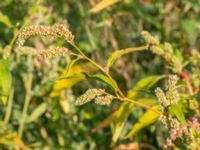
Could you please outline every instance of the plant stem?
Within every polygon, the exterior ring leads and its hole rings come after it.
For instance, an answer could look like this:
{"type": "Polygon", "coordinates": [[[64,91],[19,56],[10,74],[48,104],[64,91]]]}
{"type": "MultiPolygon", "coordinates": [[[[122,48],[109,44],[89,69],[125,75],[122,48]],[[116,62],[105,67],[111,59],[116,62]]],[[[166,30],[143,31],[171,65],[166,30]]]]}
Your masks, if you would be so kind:
{"type": "Polygon", "coordinates": [[[122,99],[121,98],[117,98],[123,101],[128,101],[142,107],[148,110],[151,110],[159,114],[161,114],[161,112],[156,109],[154,109],[147,105],[144,105],[144,104],[134,100],[130,99],[126,97],[122,99]]]}
{"type": "Polygon", "coordinates": [[[121,97],[125,97],[123,93],[120,89],[116,83],[107,71],[101,66],[85,55],[79,47],[74,44],[70,44],[82,55],[82,57],[90,62],[102,71],[110,80],[116,87],[118,91],[118,93],[119,93],[121,97]]]}
{"type": "MultiPolygon", "coordinates": [[[[120,95],[120,97],[116,97],[116,98],[122,100],[120,101],[125,101],[123,100],[131,102],[148,110],[151,110],[157,113],[162,114],[157,110],[153,109],[150,107],[141,103],[128,98],[124,96],[123,92],[121,90],[117,84],[107,71],[101,66],[85,55],[82,51],[77,45],[76,47],[76,44],[71,43],[72,46],[81,54],[83,58],[87,60],[93,64],[103,72],[110,80],[117,88],[118,92],[120,95]]],[[[148,46],[145,46],[141,47],[137,47],[135,48],[123,49],[127,51],[127,53],[135,51],[138,51],[143,50],[148,48],[148,46]]]]}
{"type": "Polygon", "coordinates": [[[189,76],[187,72],[183,71],[182,70],[179,74],[180,77],[183,78],[183,79],[185,82],[190,93],[190,95],[194,95],[194,91],[192,85],[191,85],[189,76]]]}
{"type": "Polygon", "coordinates": [[[13,102],[14,92],[14,88],[12,87],[9,95],[8,104],[6,110],[5,118],[4,119],[4,123],[5,125],[9,123],[7,122],[9,122],[12,110],[13,102]]]}
{"type": "Polygon", "coordinates": [[[24,125],[27,114],[28,107],[31,99],[31,90],[33,78],[32,69],[31,60],[31,56],[29,56],[28,60],[28,64],[31,66],[29,71],[26,77],[27,78],[24,78],[25,87],[26,91],[25,100],[23,108],[22,115],[19,126],[18,131],[18,136],[21,137],[22,137],[24,125]]]}

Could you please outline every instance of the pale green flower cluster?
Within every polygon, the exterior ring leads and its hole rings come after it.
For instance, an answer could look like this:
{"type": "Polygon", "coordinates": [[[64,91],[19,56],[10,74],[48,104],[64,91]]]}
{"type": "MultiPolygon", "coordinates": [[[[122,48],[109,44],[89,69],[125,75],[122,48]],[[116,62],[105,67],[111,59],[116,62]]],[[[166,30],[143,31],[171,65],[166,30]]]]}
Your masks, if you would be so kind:
{"type": "Polygon", "coordinates": [[[141,33],[144,39],[149,45],[150,50],[155,54],[160,56],[164,58],[171,66],[172,64],[172,70],[177,73],[180,73],[183,67],[182,63],[181,62],[173,53],[173,49],[171,45],[172,44],[166,43],[164,43],[164,48],[161,48],[160,42],[159,41],[157,37],[153,37],[149,32],[145,31],[144,31],[141,33]]]}
{"type": "Polygon", "coordinates": [[[76,105],[81,106],[79,105],[83,105],[92,101],[93,99],[96,104],[105,105],[110,105],[113,99],[113,96],[108,94],[102,89],[90,89],[88,90],[81,96],[77,99],[76,104],[76,105]]]}
{"type": "Polygon", "coordinates": [[[71,53],[71,51],[64,47],[55,47],[53,46],[45,50],[38,50],[34,48],[25,46],[21,46],[23,47],[18,47],[16,50],[20,55],[25,54],[25,55],[42,56],[46,58],[51,58],[59,56],[69,56],[71,53]]]}
{"type": "Polygon", "coordinates": [[[156,92],[156,95],[159,101],[160,106],[163,111],[169,106],[175,104],[177,104],[179,100],[180,99],[179,94],[176,88],[176,84],[178,80],[178,77],[176,75],[170,76],[168,82],[167,86],[166,87],[166,95],[161,88],[157,88],[155,92],[156,92]]]}
{"type": "Polygon", "coordinates": [[[26,40],[32,36],[39,36],[47,38],[56,38],[54,39],[62,38],[69,42],[70,43],[74,43],[74,37],[69,29],[65,26],[61,24],[56,24],[52,26],[38,25],[40,26],[33,26],[25,27],[21,33],[19,34],[17,42],[18,46],[23,46],[26,40]]]}

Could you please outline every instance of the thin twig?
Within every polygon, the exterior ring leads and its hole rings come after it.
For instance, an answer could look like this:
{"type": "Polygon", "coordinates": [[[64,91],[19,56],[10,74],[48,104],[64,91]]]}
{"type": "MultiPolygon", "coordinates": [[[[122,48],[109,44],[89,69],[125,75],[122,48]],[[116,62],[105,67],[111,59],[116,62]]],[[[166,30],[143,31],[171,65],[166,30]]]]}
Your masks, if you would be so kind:
{"type": "Polygon", "coordinates": [[[8,104],[6,110],[6,112],[4,120],[4,124],[8,124],[8,122],[9,122],[12,110],[13,102],[14,92],[14,88],[12,87],[10,91],[9,97],[8,100],[8,104]]]}
{"type": "Polygon", "coordinates": [[[127,101],[135,104],[145,109],[154,111],[155,112],[159,114],[161,114],[161,112],[159,110],[151,108],[150,106],[144,104],[139,102],[126,97],[122,98],[118,97],[118,99],[120,99],[122,101],[127,101]]]}
{"type": "MultiPolygon", "coordinates": [[[[24,77],[24,82],[26,91],[25,100],[23,108],[22,115],[19,126],[18,131],[18,136],[21,137],[22,137],[24,125],[27,114],[28,108],[31,98],[31,92],[33,77],[32,69],[30,69],[26,77],[25,79],[24,77]]],[[[32,68],[31,65],[31,56],[29,56],[28,59],[28,63],[30,64],[30,68],[32,68]]]]}

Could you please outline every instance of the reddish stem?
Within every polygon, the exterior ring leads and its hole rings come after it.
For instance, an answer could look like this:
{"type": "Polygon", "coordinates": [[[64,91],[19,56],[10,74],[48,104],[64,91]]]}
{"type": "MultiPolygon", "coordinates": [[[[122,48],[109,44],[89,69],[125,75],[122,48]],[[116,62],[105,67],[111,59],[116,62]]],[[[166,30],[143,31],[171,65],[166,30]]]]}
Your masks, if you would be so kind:
{"type": "Polygon", "coordinates": [[[185,82],[191,95],[194,95],[194,91],[192,85],[191,85],[188,73],[184,71],[181,71],[179,74],[179,75],[185,82]]]}

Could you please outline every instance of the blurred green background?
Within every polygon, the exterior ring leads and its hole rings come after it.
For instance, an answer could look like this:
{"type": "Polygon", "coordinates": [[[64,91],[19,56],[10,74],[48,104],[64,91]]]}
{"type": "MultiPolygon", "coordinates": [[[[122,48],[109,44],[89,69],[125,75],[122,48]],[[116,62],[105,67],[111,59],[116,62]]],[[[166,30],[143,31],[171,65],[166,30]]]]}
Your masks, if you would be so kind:
{"type": "MultiPolygon", "coordinates": [[[[5,144],[5,137],[10,135],[14,137],[19,131],[19,125],[27,93],[30,100],[23,129],[22,140],[25,144],[34,149],[70,149],[91,150],[96,149],[101,150],[110,149],[111,140],[114,130],[114,121],[104,128],[93,132],[93,129],[98,125],[121,105],[121,102],[115,102],[109,107],[92,104],[88,104],[80,107],[74,105],[76,98],[82,94],[89,88],[103,88],[109,91],[109,88],[104,84],[98,81],[86,79],[76,84],[70,85],[69,81],[63,81],[62,85],[56,84],[58,78],[65,70],[71,59],[62,57],[45,60],[23,56],[19,56],[15,50],[16,46],[15,42],[11,42],[19,31],[20,27],[24,25],[52,25],[55,23],[60,23],[68,25],[75,37],[75,41],[84,52],[91,58],[103,66],[106,64],[106,60],[114,51],[130,47],[135,47],[145,45],[140,35],[141,31],[146,30],[159,37],[161,41],[166,41],[170,43],[183,54],[184,58],[189,58],[193,49],[200,50],[200,0],[122,0],[95,13],[91,13],[90,9],[94,8],[100,0],[41,0],[38,5],[35,0],[2,0],[0,3],[0,52],[1,58],[8,56],[10,62],[9,66],[12,76],[13,103],[10,112],[6,121],[5,116],[8,109],[2,102],[0,105],[0,142],[4,144],[0,145],[1,149],[12,149],[10,145],[12,141],[5,144]],[[31,84],[31,90],[27,91],[28,84],[31,84]],[[10,45],[11,49],[6,51],[5,47],[10,45]],[[52,92],[57,93],[52,97],[52,92]],[[27,80],[31,79],[31,83],[27,80]]],[[[137,82],[147,76],[154,75],[159,75],[169,73],[165,61],[150,52],[146,52],[132,53],[117,60],[110,72],[125,94],[136,85],[137,82]]],[[[124,137],[144,111],[141,108],[130,113],[118,141],[115,145],[133,143],[139,143],[142,149],[162,149],[162,144],[166,136],[166,132],[159,121],[143,129],[130,139],[124,139],[124,137]]],[[[51,42],[43,39],[33,37],[25,43],[39,49],[48,47],[53,44],[57,46],[63,46],[71,48],[64,40],[59,40],[51,42]]],[[[155,87],[152,87],[152,91],[144,92],[142,97],[155,98],[154,91],[155,87]]],[[[87,63],[81,61],[76,65],[83,68],[87,67],[87,63]]],[[[156,86],[163,85],[160,81],[156,86]]],[[[13,145],[21,143],[15,141],[13,145]]]]}

